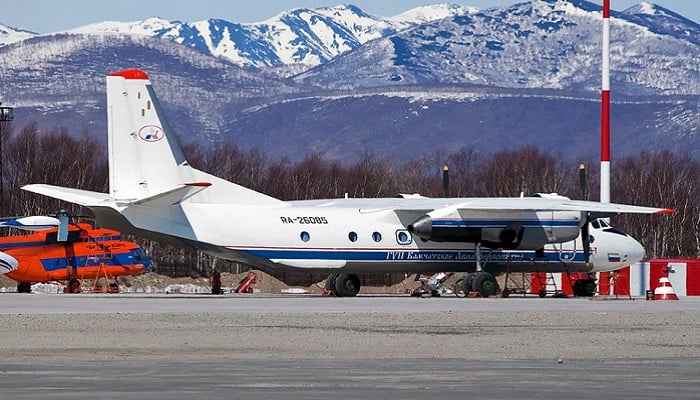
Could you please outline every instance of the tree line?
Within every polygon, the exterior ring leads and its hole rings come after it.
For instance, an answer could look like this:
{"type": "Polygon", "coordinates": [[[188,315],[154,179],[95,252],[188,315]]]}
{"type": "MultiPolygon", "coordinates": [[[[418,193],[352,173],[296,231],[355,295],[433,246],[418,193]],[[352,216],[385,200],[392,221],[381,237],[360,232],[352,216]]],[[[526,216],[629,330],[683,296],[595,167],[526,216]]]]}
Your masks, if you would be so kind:
{"type": "MultiPolygon", "coordinates": [[[[407,160],[379,157],[369,152],[358,154],[355,160],[328,159],[316,152],[300,160],[271,158],[261,150],[243,150],[231,142],[206,148],[191,142],[182,148],[188,160],[194,167],[266,194],[285,200],[354,197],[392,197],[402,193],[416,193],[430,197],[443,197],[442,166],[449,166],[449,197],[474,197],[515,196],[554,192],[571,198],[595,200],[599,198],[599,180],[597,160],[581,160],[574,162],[529,146],[486,154],[468,146],[450,151],[442,150],[407,160]],[[581,188],[579,168],[581,161],[586,165],[586,186],[581,188]]],[[[700,162],[687,154],[680,155],[664,150],[656,150],[612,160],[611,199],[615,202],[677,209],[674,215],[624,215],[613,218],[612,223],[644,243],[648,257],[700,257],[700,162]]],[[[106,146],[88,133],[76,137],[63,129],[41,132],[34,122],[17,131],[10,124],[3,129],[1,161],[2,197],[0,204],[3,216],[44,215],[65,209],[74,215],[90,215],[89,210],[21,190],[22,184],[43,183],[103,192],[108,192],[108,172],[106,146]]],[[[176,276],[205,273],[214,262],[219,270],[233,269],[233,264],[221,260],[214,260],[191,249],[182,249],[135,237],[153,258],[158,272],[176,276]]]]}

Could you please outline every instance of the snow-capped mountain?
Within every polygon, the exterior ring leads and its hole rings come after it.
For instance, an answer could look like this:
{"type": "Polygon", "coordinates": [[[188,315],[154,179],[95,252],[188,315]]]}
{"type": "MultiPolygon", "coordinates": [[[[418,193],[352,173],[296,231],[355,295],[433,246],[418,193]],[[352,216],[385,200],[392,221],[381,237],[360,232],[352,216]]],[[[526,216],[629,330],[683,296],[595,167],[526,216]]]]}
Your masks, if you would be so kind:
{"type": "Polygon", "coordinates": [[[1,24],[0,25],[0,47],[9,44],[17,42],[37,35],[36,33],[26,30],[16,28],[1,24]]]}
{"type": "Polygon", "coordinates": [[[649,2],[642,2],[623,11],[622,14],[626,15],[629,19],[642,25],[647,26],[650,31],[661,34],[670,35],[682,40],[686,40],[695,44],[700,45],[700,24],[694,22],[672,11],[649,2]]]}
{"type": "Polygon", "coordinates": [[[289,10],[260,23],[240,24],[218,19],[184,23],[178,21],[172,22],[158,18],[126,23],[118,22],[103,22],[74,29],[68,32],[89,34],[102,33],[114,33],[148,35],[168,39],[230,61],[239,65],[260,67],[299,64],[309,67],[324,63],[338,55],[355,49],[367,42],[425,22],[464,14],[469,10],[460,6],[446,4],[418,7],[393,18],[384,18],[371,15],[352,5],[311,9],[301,8],[289,10]]]}
{"type": "MultiPolygon", "coordinates": [[[[338,57],[295,78],[300,83],[319,84],[330,88],[412,84],[462,83],[515,88],[543,88],[592,91],[600,90],[601,7],[584,1],[550,0],[528,2],[425,23],[367,44],[353,52],[338,57]]],[[[611,20],[611,46],[612,84],[617,92],[639,93],[700,94],[700,80],[698,64],[700,58],[699,25],[680,17],[674,17],[672,24],[668,17],[674,13],[659,7],[646,5],[645,19],[632,9],[622,13],[613,13],[611,20]],[[658,24],[654,14],[661,18],[658,24]]]]}
{"type": "MultiPolygon", "coordinates": [[[[0,47],[0,101],[15,106],[15,128],[36,120],[44,131],[62,127],[77,135],[85,131],[105,137],[104,75],[125,68],[141,68],[150,75],[162,104],[177,133],[189,141],[208,144],[231,140],[244,149],[258,148],[274,157],[297,159],[314,152],[349,161],[365,151],[402,158],[420,155],[440,148],[452,149],[473,145],[483,152],[528,144],[573,157],[596,154],[598,145],[600,65],[600,6],[581,0],[537,0],[483,11],[446,6],[414,9],[402,16],[383,18],[368,16],[355,7],[334,7],[315,10],[291,10],[260,24],[245,25],[216,20],[185,24],[155,18],[131,24],[105,22],[61,34],[39,35],[0,47]],[[271,68],[290,68],[287,62],[300,73],[292,79],[279,79],[270,74],[271,68]],[[308,70],[304,63],[322,63],[308,70]]],[[[653,5],[647,4],[612,14],[613,147],[619,151],[633,152],[645,148],[670,148],[700,154],[700,82],[698,24],[653,5]]]]}

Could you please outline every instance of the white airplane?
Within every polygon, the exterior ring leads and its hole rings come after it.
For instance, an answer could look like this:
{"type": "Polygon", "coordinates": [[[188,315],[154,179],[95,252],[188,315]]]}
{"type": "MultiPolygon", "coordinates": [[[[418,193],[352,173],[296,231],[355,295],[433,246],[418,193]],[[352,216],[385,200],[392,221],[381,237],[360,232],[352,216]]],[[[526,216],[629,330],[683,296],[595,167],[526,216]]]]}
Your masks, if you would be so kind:
{"type": "Polygon", "coordinates": [[[338,296],[355,296],[360,289],[359,273],[464,271],[467,275],[463,288],[488,296],[498,289],[494,275],[507,271],[572,272],[592,272],[616,269],[639,261],[644,255],[644,248],[635,239],[597,219],[624,213],[656,214],[674,212],[668,209],[572,200],[555,194],[508,198],[429,198],[418,196],[401,196],[394,198],[348,198],[321,200],[283,201],[208,174],[189,165],[164,115],[147,74],[139,70],[125,70],[107,75],[109,175],[109,194],[41,184],[26,185],[22,189],[89,207],[102,225],[152,238],[188,245],[210,254],[267,270],[289,270],[330,273],[325,287],[338,296]]]}

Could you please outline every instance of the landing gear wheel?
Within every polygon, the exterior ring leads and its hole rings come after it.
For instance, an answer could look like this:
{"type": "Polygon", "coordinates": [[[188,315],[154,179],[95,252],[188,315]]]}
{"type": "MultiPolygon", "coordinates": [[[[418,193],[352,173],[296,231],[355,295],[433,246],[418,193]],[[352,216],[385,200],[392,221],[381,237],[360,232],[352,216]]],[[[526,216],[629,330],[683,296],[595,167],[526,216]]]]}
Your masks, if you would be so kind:
{"type": "Polygon", "coordinates": [[[335,294],[340,297],[352,297],[356,296],[359,292],[361,284],[360,280],[358,276],[353,274],[339,274],[335,279],[335,294]]]}
{"type": "Polygon", "coordinates": [[[17,293],[31,293],[31,283],[27,282],[18,282],[17,285],[17,293]]]}
{"type": "Polygon", "coordinates": [[[326,293],[331,293],[336,296],[338,295],[336,292],[335,284],[336,278],[340,275],[338,274],[330,274],[326,280],[324,290],[325,288],[326,293]]]}
{"type": "Polygon", "coordinates": [[[80,281],[76,279],[71,279],[68,283],[67,287],[68,293],[81,293],[81,290],[80,281]]]}
{"type": "Polygon", "coordinates": [[[473,279],[475,275],[474,273],[466,273],[464,277],[464,278],[461,279],[461,290],[464,295],[460,297],[464,297],[469,295],[469,294],[473,289],[472,290],[473,279]]]}
{"type": "Polygon", "coordinates": [[[575,296],[586,297],[590,297],[594,295],[596,291],[597,286],[595,280],[591,279],[580,279],[575,281],[572,288],[575,296]]]}
{"type": "Polygon", "coordinates": [[[482,297],[489,297],[495,293],[498,289],[498,285],[495,279],[492,274],[485,272],[480,272],[475,274],[472,283],[472,289],[477,292],[479,292],[482,297]]]}

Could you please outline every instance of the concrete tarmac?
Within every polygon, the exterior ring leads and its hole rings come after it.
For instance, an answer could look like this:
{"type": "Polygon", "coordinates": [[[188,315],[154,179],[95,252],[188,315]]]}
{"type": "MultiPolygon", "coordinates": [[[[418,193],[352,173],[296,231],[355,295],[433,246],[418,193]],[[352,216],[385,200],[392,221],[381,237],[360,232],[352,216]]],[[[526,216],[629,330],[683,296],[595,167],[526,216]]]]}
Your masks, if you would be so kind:
{"type": "Polygon", "coordinates": [[[247,295],[37,295],[0,294],[0,399],[129,398],[169,399],[206,397],[279,399],[310,398],[417,399],[451,397],[494,399],[607,398],[700,398],[700,299],[690,298],[674,301],[511,298],[505,299],[413,298],[406,296],[362,296],[355,298],[324,298],[319,296],[247,295]]]}

